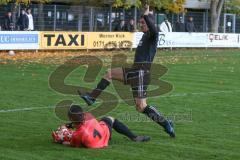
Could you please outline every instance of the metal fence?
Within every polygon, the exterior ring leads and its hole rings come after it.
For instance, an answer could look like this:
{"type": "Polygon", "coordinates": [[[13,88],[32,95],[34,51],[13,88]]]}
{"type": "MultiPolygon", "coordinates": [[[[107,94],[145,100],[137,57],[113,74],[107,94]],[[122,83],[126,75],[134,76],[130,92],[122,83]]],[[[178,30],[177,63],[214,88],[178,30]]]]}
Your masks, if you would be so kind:
{"type": "MultiPolygon", "coordinates": [[[[42,31],[113,31],[115,26],[118,24],[121,19],[123,19],[127,22],[132,18],[136,20],[140,17],[142,13],[140,9],[132,8],[127,10],[123,9],[119,9],[108,7],[97,8],[97,7],[78,6],[62,5],[52,5],[34,4],[31,5],[34,21],[35,30],[42,31]]],[[[207,10],[202,10],[200,11],[189,11],[183,15],[170,14],[164,13],[160,14],[162,17],[166,16],[172,24],[173,28],[180,16],[186,21],[188,16],[193,16],[195,25],[198,32],[209,32],[210,28],[210,15],[207,10]]],[[[17,6],[13,4],[0,6],[0,20],[4,20],[3,19],[7,11],[11,10],[13,12],[13,16],[14,22],[16,22],[22,8],[26,7],[22,5],[17,6]]],[[[240,33],[240,16],[236,17],[235,26],[233,31],[240,33]]],[[[223,28],[224,26],[224,14],[223,14],[219,28],[219,32],[223,32],[227,30],[223,28]]],[[[14,29],[17,30],[17,27],[14,29]]],[[[137,24],[137,20],[135,23],[137,24]]]]}

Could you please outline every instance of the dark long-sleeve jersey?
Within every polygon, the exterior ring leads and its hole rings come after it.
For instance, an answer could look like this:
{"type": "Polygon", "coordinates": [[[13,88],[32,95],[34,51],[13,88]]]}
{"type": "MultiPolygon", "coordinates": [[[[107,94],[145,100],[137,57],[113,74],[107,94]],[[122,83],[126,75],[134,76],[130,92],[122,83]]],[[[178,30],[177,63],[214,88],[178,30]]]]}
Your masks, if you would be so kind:
{"type": "Polygon", "coordinates": [[[149,16],[145,15],[144,14],[144,18],[149,29],[149,31],[143,34],[143,35],[140,41],[136,50],[135,55],[134,64],[136,65],[140,63],[141,64],[146,63],[151,64],[154,58],[157,51],[158,40],[159,34],[156,27],[155,26],[153,20],[151,20],[149,16]]]}

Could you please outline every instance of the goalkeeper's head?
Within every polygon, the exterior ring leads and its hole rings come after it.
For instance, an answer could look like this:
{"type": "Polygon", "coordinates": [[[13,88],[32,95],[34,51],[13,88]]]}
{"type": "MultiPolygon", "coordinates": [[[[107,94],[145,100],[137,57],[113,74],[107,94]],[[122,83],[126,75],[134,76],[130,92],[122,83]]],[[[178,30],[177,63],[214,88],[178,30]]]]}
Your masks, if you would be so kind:
{"type": "Polygon", "coordinates": [[[82,108],[78,105],[71,105],[68,112],[68,116],[70,121],[77,124],[79,123],[83,123],[84,121],[84,113],[82,108]]]}

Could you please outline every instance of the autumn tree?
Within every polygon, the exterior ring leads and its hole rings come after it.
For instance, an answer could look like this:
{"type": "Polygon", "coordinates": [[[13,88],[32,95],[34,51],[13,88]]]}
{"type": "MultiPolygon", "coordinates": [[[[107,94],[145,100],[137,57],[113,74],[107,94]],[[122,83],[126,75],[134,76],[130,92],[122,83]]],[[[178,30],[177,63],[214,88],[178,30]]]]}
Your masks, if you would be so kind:
{"type": "Polygon", "coordinates": [[[46,3],[51,1],[49,0],[37,0],[39,1],[35,0],[0,0],[0,4],[6,4],[10,3],[21,4],[30,4],[31,2],[46,3]]]}
{"type": "Polygon", "coordinates": [[[132,6],[135,6],[139,8],[146,4],[147,3],[152,7],[157,8],[158,10],[162,9],[175,13],[182,13],[184,10],[184,5],[186,0],[146,0],[114,0],[113,2],[113,6],[116,7],[121,7],[128,8],[132,6]]]}
{"type": "Polygon", "coordinates": [[[147,3],[152,7],[159,9],[164,9],[171,12],[176,13],[180,13],[184,11],[184,5],[186,0],[80,0],[82,1],[76,0],[71,0],[67,2],[71,2],[74,4],[84,5],[95,6],[100,6],[105,5],[107,4],[117,8],[123,8],[127,9],[133,6],[140,8],[142,7],[147,3]]]}
{"type": "MultiPolygon", "coordinates": [[[[138,8],[142,8],[147,2],[150,6],[150,7],[158,9],[158,10],[163,9],[170,12],[175,13],[182,13],[184,10],[184,5],[186,0],[80,0],[82,1],[76,0],[72,0],[67,2],[77,5],[82,5],[82,6],[86,5],[91,6],[101,6],[108,5],[117,8],[123,8],[128,9],[134,6],[138,8]]],[[[82,9],[80,7],[78,11],[82,9]]],[[[82,16],[82,14],[78,16],[80,17],[82,16]]],[[[80,18],[79,22],[81,22],[81,18],[80,18]]]]}
{"type": "Polygon", "coordinates": [[[226,11],[229,13],[231,13],[238,14],[239,16],[240,12],[240,0],[227,0],[225,4],[226,11]]]}

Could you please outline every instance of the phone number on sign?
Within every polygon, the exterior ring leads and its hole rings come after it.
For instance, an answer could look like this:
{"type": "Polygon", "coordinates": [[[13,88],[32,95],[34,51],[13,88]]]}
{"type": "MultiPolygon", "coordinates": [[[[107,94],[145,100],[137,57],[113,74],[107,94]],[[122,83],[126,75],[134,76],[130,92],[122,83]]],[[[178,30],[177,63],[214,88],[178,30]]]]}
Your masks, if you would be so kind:
{"type": "Polygon", "coordinates": [[[131,48],[132,46],[132,42],[130,41],[107,41],[109,42],[101,41],[94,41],[93,43],[93,47],[98,48],[131,48]]]}

